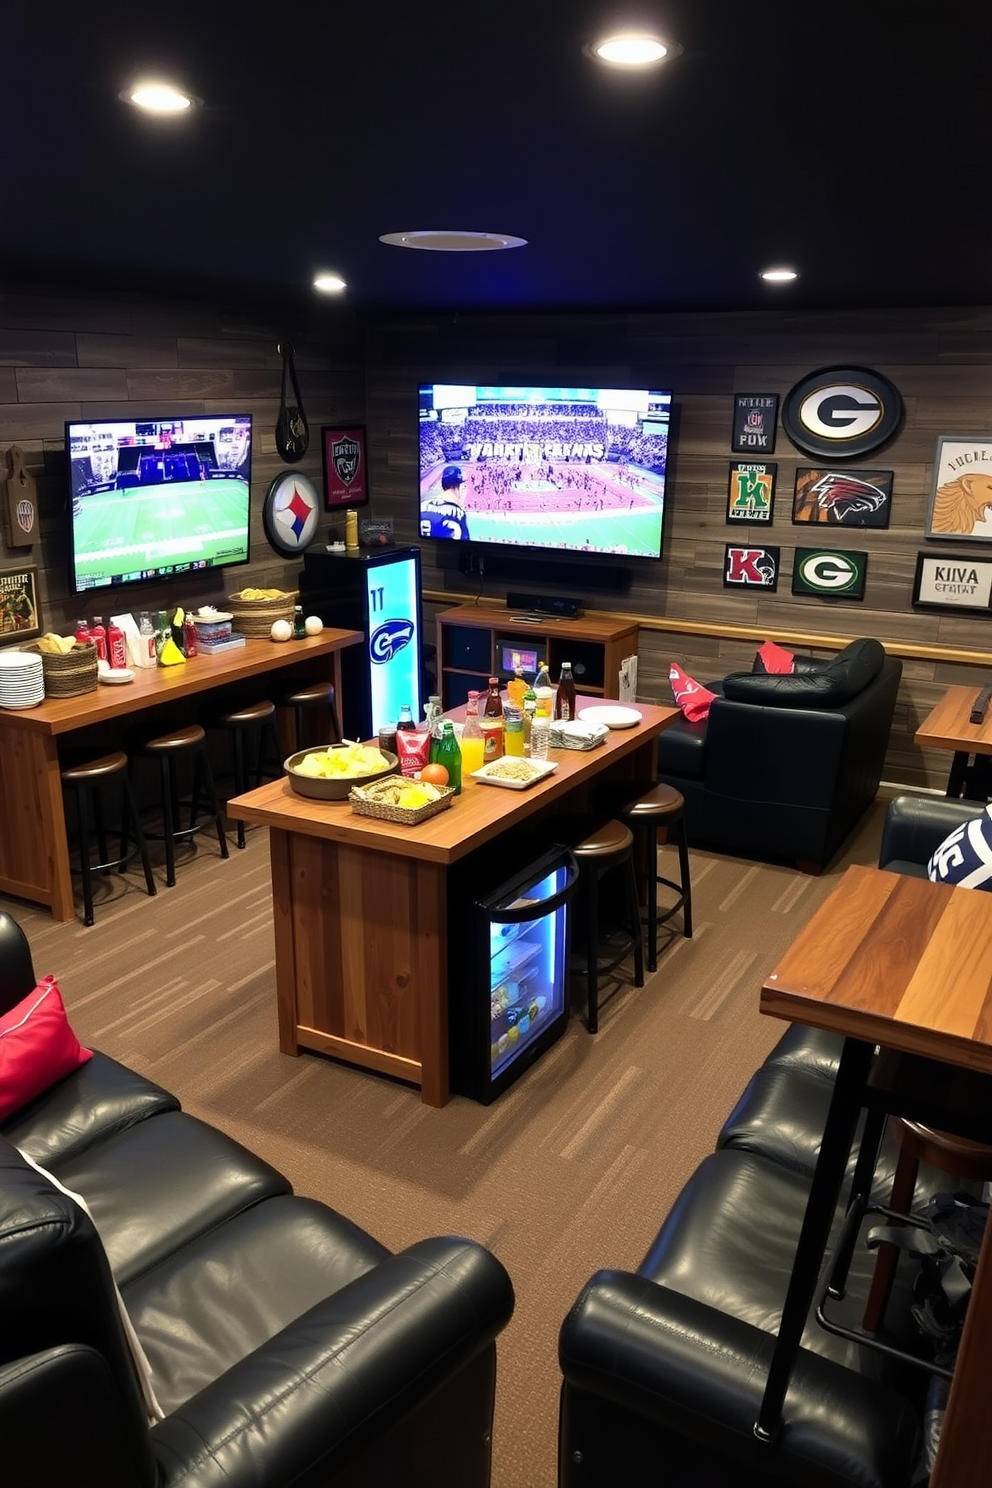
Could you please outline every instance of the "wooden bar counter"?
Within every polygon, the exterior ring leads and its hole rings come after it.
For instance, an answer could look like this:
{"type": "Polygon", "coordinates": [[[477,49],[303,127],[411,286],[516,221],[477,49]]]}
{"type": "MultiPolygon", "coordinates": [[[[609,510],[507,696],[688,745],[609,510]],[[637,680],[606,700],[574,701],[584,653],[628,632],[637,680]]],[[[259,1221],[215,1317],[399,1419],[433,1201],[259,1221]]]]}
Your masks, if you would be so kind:
{"type": "Polygon", "coordinates": [[[559,769],[545,780],[521,792],[496,788],[467,779],[451,808],[413,828],[355,815],[347,802],[321,802],[295,795],[287,780],[271,781],[229,803],[229,815],[270,828],[280,1048],[291,1055],[310,1049],[421,1085],[423,1102],[440,1107],[448,1101],[448,876],[461,871],[469,880],[483,860],[473,857],[513,827],[539,816],[585,808],[589,785],[615,776],[655,781],[657,736],[680,715],[675,708],[637,704],[642,720],[635,728],[610,732],[604,744],[589,751],[553,751],[559,769]]]}
{"type": "Polygon", "coordinates": [[[123,722],[135,722],[134,715],[176,705],[205,692],[250,681],[268,672],[300,668],[313,677],[330,675],[340,693],[340,650],[364,639],[359,631],[325,629],[319,636],[282,644],[254,638],[228,655],[198,656],[181,665],[136,671],[133,683],[117,686],[98,685],[95,691],[75,697],[46,700],[32,709],[0,709],[0,891],[50,906],[55,920],[71,920],[75,914],[57,747],[60,739],[81,743],[87,730],[115,731],[123,722]]]}

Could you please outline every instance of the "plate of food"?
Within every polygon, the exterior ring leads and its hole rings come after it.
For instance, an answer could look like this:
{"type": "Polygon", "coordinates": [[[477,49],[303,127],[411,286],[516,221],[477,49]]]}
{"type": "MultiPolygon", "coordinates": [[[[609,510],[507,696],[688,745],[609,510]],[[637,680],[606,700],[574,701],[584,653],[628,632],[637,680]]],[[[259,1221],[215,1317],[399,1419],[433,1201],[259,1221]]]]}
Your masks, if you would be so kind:
{"type": "Polygon", "coordinates": [[[482,766],[479,770],[471,772],[471,778],[481,783],[516,790],[523,790],[546,778],[558,768],[558,761],[536,760],[514,756],[506,756],[482,766]]]}
{"type": "Polygon", "coordinates": [[[579,711],[578,718],[583,722],[603,725],[609,729],[624,729],[634,727],[642,721],[642,714],[634,708],[613,704],[606,704],[586,707],[579,711]]]}

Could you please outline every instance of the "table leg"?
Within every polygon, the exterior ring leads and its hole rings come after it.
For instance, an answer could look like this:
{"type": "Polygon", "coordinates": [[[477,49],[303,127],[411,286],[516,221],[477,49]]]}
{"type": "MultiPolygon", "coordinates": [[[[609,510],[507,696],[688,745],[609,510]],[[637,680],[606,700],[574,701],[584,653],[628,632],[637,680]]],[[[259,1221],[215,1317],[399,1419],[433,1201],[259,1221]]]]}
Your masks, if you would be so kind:
{"type": "Polygon", "coordinates": [[[771,1440],[777,1431],[790,1376],[816,1286],[850,1151],[876,1046],[847,1037],[843,1049],[806,1210],[761,1407],[753,1430],[760,1440],[771,1440]]]}

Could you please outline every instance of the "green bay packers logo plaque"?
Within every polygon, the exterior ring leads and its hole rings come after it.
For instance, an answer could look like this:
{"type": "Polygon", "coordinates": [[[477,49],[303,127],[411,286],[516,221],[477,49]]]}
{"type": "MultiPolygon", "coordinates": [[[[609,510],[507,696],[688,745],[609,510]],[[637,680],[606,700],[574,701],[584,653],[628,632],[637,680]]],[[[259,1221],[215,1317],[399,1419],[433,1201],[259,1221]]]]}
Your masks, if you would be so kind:
{"type": "Polygon", "coordinates": [[[861,600],[864,596],[868,553],[818,548],[800,548],[795,549],[791,592],[795,595],[812,595],[816,597],[861,600]]]}
{"type": "Polygon", "coordinates": [[[859,457],[884,445],[895,433],[901,421],[903,409],[900,393],[888,379],[869,369],[854,367],[831,367],[811,374],[796,384],[785,397],[782,410],[782,425],[793,444],[806,454],[820,458],[859,457]]]}

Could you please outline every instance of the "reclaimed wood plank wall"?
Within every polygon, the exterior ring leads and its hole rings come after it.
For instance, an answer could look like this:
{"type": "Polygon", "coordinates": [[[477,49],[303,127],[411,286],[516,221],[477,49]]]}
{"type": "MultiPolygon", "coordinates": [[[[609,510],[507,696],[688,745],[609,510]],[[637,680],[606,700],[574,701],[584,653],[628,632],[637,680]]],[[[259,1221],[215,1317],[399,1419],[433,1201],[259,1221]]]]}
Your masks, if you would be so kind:
{"type": "Polygon", "coordinates": [[[281,360],[276,347],[285,336],[292,340],[310,434],[308,453],[295,467],[322,489],[321,424],[361,422],[365,412],[360,340],[351,317],[323,309],[260,307],[118,294],[17,287],[0,291],[0,475],[8,474],[7,452],[15,443],[25,451],[27,472],[37,480],[41,541],[28,548],[9,548],[0,540],[0,570],[33,563],[39,567],[43,628],[63,632],[80,613],[111,612],[124,605],[135,611],[220,601],[228,590],[247,586],[296,588],[300,564],[277,555],[265,539],[261,518],[262,500],[272,480],[287,467],[276,452],[274,434],[281,392],[281,360]],[[68,594],[66,527],[68,480],[64,449],[64,421],[73,419],[192,414],[204,412],[250,413],[253,417],[251,563],[225,574],[191,575],[108,593],[82,600],[68,594]]]}
{"type": "MultiPolygon", "coordinates": [[[[686,631],[641,631],[639,692],[646,701],[671,700],[666,675],[672,659],[703,681],[751,665],[756,641],[733,636],[742,626],[784,638],[810,634],[842,639],[868,635],[926,653],[907,657],[885,774],[893,782],[943,788],[949,756],[923,753],[912,743],[917,726],[950,683],[982,684],[992,655],[992,618],[913,610],[911,602],[917,552],[941,550],[922,537],[937,435],[992,433],[992,309],[961,310],[656,315],[550,314],[383,316],[369,331],[366,354],[370,466],[375,514],[393,517],[398,541],[416,541],[416,387],[422,381],[672,388],[675,396],[674,448],[664,562],[637,566],[627,595],[583,594],[585,606],[686,623],[686,631]],[[894,471],[890,527],[882,530],[796,526],[791,521],[795,469],[815,462],[795,449],[779,427],[774,458],[778,466],[774,523],[742,529],[725,521],[730,444],[733,392],[773,392],[783,396],[806,373],[832,365],[869,366],[892,380],[903,396],[906,418],[887,448],[851,465],[894,471]],[[862,603],[794,597],[790,591],[794,548],[827,539],[835,546],[868,552],[867,585],[862,603]],[[782,569],[776,594],[726,591],[722,582],[725,543],[741,538],[780,546],[782,569]],[[695,634],[691,626],[701,622],[727,626],[728,635],[695,634]],[[976,653],[975,663],[951,659],[952,652],[976,653]]],[[[480,581],[439,569],[433,544],[426,544],[424,588],[472,598],[480,581]]],[[[535,586],[485,582],[484,597],[502,599],[507,588],[535,586]]],[[[960,543],[952,551],[992,557],[988,544],[960,543]]]]}

